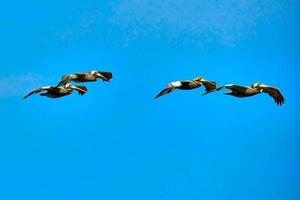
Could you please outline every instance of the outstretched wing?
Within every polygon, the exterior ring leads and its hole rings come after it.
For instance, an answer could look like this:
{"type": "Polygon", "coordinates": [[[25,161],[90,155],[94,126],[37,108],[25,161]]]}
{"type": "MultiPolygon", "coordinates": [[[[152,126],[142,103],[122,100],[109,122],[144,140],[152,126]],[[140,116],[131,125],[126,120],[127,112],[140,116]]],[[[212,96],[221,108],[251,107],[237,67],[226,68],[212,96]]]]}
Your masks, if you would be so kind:
{"type": "Polygon", "coordinates": [[[57,87],[66,85],[67,84],[71,82],[72,80],[72,76],[70,75],[64,75],[61,80],[58,84],[57,87]]]}
{"type": "Polygon", "coordinates": [[[281,105],[284,104],[285,99],[279,89],[274,87],[269,86],[261,84],[256,88],[258,89],[265,93],[269,94],[269,96],[271,96],[274,100],[277,105],[281,105]]]}
{"type": "Polygon", "coordinates": [[[229,89],[233,91],[243,92],[248,89],[248,86],[244,86],[232,84],[227,84],[229,85],[225,85],[224,88],[229,89]]]}
{"type": "Polygon", "coordinates": [[[203,95],[209,93],[210,91],[214,91],[216,88],[216,82],[210,81],[209,81],[202,79],[201,81],[205,88],[205,91],[203,95]]]}
{"type": "Polygon", "coordinates": [[[86,87],[84,86],[70,86],[71,88],[77,91],[78,91],[79,95],[83,96],[81,95],[83,95],[88,91],[86,87]]]}
{"type": "Polygon", "coordinates": [[[42,87],[34,90],[30,92],[30,93],[23,97],[23,99],[25,99],[30,96],[34,94],[40,93],[40,92],[51,89],[53,87],[49,86],[45,86],[47,87],[42,87]]]}
{"type": "Polygon", "coordinates": [[[155,100],[156,99],[159,97],[169,93],[175,90],[175,87],[169,87],[171,86],[168,87],[164,89],[159,93],[155,96],[155,100]]]}

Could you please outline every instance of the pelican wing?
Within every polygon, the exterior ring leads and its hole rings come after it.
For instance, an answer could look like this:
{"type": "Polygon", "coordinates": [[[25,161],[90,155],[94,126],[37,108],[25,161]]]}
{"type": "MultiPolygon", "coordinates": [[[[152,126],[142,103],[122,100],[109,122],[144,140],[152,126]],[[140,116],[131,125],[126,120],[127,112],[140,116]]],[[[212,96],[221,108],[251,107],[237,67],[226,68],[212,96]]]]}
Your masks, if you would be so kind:
{"type": "Polygon", "coordinates": [[[205,95],[212,92],[217,91],[219,91],[226,88],[227,89],[231,89],[229,90],[243,92],[248,88],[246,86],[242,86],[233,84],[226,84],[228,85],[224,85],[220,87],[216,88],[206,91],[203,95],[205,95]]]}
{"type": "Polygon", "coordinates": [[[205,93],[203,94],[210,93],[208,92],[212,91],[216,89],[216,82],[204,80],[201,80],[202,83],[206,89],[205,88],[205,93]]]}
{"type": "Polygon", "coordinates": [[[57,87],[66,85],[67,84],[71,82],[72,80],[72,76],[70,75],[64,75],[61,80],[57,86],[57,87]]]}
{"type": "Polygon", "coordinates": [[[40,92],[49,90],[54,87],[48,86],[47,86],[45,87],[38,88],[30,92],[30,93],[23,97],[23,99],[25,99],[30,96],[34,94],[40,93],[40,92]]]}
{"type": "Polygon", "coordinates": [[[78,91],[79,95],[81,95],[81,96],[85,94],[87,92],[87,88],[84,86],[70,86],[71,88],[77,91],[78,91]]]}
{"type": "Polygon", "coordinates": [[[279,89],[274,87],[269,86],[261,84],[256,88],[258,89],[272,97],[277,105],[281,105],[284,104],[285,99],[279,89]]]}
{"type": "Polygon", "coordinates": [[[169,93],[175,90],[175,87],[170,86],[164,89],[155,96],[155,99],[159,98],[159,97],[169,93]]]}
{"type": "Polygon", "coordinates": [[[249,86],[244,86],[232,84],[227,84],[229,85],[225,85],[219,88],[216,89],[218,90],[225,89],[223,88],[229,89],[233,91],[237,91],[242,93],[249,88],[247,87],[249,86]]]}
{"type": "Polygon", "coordinates": [[[90,72],[85,72],[81,73],[76,73],[64,75],[58,85],[59,86],[63,86],[73,81],[76,82],[88,82],[87,78],[89,73],[90,72]]]}

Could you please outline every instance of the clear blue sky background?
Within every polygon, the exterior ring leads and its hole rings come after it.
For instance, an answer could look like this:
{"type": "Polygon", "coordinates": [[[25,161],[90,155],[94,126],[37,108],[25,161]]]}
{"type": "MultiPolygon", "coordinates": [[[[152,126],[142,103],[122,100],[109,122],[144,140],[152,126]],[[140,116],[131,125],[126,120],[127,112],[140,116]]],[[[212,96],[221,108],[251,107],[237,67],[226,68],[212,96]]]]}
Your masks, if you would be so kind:
{"type": "Polygon", "coordinates": [[[0,97],[1,123],[0,144],[0,199],[50,199],[161,200],[224,200],[299,200],[300,174],[299,78],[300,72],[300,14],[300,2],[296,0],[252,0],[232,1],[162,0],[76,1],[14,1],[1,2],[0,11],[0,97]],[[152,98],[171,81],[191,79],[197,75],[215,81],[220,85],[231,83],[247,85],[257,81],[279,87],[286,98],[286,104],[279,108],[267,94],[245,99],[239,99],[217,93],[202,97],[203,88],[191,91],[176,91],[157,100],[152,98]],[[31,90],[44,85],[55,85],[64,73],[94,70],[110,70],[115,74],[112,82],[86,84],[90,90],[83,98],[76,94],[60,99],[48,99],[36,95],[24,101],[20,98],[31,90]]]}

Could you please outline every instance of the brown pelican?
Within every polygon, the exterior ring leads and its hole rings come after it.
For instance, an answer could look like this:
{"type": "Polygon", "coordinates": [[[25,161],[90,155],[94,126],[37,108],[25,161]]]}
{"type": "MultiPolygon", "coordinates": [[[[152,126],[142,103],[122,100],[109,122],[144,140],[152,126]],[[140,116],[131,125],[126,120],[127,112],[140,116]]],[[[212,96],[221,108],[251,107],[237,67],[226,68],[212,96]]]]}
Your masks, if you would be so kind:
{"type": "Polygon", "coordinates": [[[57,86],[55,87],[51,86],[47,86],[36,89],[31,92],[24,97],[22,98],[25,99],[34,94],[40,93],[41,92],[45,92],[40,94],[41,96],[45,96],[51,98],[57,98],[69,95],[74,91],[72,90],[77,90],[79,94],[79,95],[83,95],[87,92],[87,88],[84,86],[74,86],[69,83],[65,84],[67,85],[57,86]]]}
{"type": "Polygon", "coordinates": [[[169,83],[167,87],[160,92],[160,93],[155,96],[155,99],[161,96],[169,93],[175,90],[176,89],[185,90],[189,90],[197,88],[203,85],[206,88],[205,93],[207,93],[210,91],[215,89],[216,87],[216,83],[211,81],[208,81],[202,78],[198,77],[197,77],[192,80],[178,81],[177,81],[169,83]]]}
{"type": "Polygon", "coordinates": [[[58,85],[59,86],[64,85],[72,81],[77,82],[94,82],[98,80],[99,79],[103,79],[101,80],[109,82],[112,77],[112,73],[110,72],[92,71],[90,72],[76,73],[65,75],[62,78],[62,79],[58,85]]]}
{"type": "Polygon", "coordinates": [[[232,84],[225,85],[215,89],[209,92],[216,91],[218,91],[223,89],[225,88],[231,90],[230,92],[226,92],[225,94],[227,95],[231,95],[237,97],[248,97],[253,96],[259,94],[263,92],[268,94],[274,99],[276,104],[278,105],[282,105],[283,104],[285,100],[279,89],[274,87],[269,86],[259,83],[255,83],[250,86],[244,86],[232,84]]]}
{"type": "Polygon", "coordinates": [[[261,83],[255,83],[251,85],[251,87],[256,89],[262,92],[266,93],[273,98],[276,104],[279,105],[285,104],[284,103],[285,99],[282,94],[278,88],[269,86],[261,83]]]}

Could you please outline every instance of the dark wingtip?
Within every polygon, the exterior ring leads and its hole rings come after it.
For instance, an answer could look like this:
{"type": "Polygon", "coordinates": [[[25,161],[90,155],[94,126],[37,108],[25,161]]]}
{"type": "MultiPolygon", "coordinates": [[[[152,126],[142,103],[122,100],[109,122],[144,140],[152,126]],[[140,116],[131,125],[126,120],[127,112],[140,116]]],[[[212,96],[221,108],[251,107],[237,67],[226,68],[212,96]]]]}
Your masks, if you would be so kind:
{"type": "Polygon", "coordinates": [[[204,96],[208,94],[208,92],[204,92],[201,96],[204,96]]]}
{"type": "Polygon", "coordinates": [[[280,101],[275,101],[277,105],[278,106],[282,106],[284,104],[284,100],[278,100],[280,101]]]}
{"type": "Polygon", "coordinates": [[[207,90],[201,95],[204,96],[215,91],[219,91],[217,89],[219,88],[216,88],[211,90],[207,90]]]}

